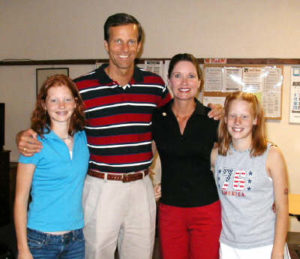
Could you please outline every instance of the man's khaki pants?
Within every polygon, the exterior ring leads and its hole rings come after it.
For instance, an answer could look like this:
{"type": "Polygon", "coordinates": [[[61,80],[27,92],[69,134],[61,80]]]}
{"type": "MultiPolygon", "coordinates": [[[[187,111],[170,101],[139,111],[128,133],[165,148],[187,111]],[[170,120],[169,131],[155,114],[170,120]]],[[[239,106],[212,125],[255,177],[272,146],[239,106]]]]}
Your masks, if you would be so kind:
{"type": "Polygon", "coordinates": [[[92,176],[87,175],[84,189],[83,200],[85,223],[84,233],[86,242],[86,259],[113,259],[117,244],[120,259],[148,259],[152,258],[155,230],[155,226],[156,206],[152,183],[149,175],[140,180],[124,183],[121,181],[113,181],[100,179],[92,176]]]}

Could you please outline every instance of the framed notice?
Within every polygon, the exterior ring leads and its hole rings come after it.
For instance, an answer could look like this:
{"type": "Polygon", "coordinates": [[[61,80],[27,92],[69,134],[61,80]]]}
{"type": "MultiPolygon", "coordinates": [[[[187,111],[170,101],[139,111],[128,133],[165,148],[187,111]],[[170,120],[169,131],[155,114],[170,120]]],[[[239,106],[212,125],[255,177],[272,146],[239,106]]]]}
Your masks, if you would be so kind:
{"type": "Polygon", "coordinates": [[[48,78],[49,77],[56,74],[63,74],[67,76],[69,76],[69,68],[37,68],[36,71],[36,94],[37,96],[40,89],[43,84],[48,78]]]}

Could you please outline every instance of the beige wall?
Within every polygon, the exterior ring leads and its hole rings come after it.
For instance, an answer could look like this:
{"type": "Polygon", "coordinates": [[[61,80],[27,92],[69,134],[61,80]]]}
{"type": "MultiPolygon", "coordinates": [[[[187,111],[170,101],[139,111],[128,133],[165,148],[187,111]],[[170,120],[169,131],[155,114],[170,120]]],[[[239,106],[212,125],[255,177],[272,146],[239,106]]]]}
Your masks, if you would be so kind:
{"type": "Polygon", "coordinates": [[[55,59],[104,57],[102,26],[107,16],[113,13],[122,11],[131,13],[139,19],[146,32],[146,39],[143,57],[169,57],[175,53],[187,50],[200,57],[287,57],[292,58],[299,57],[299,51],[294,45],[299,39],[299,34],[300,0],[158,0],[42,0],[0,0],[0,33],[1,37],[0,52],[0,59],[9,58],[55,59]]]}
{"type": "MultiPolygon", "coordinates": [[[[149,1],[143,0],[24,0],[0,0],[0,59],[70,59],[107,58],[103,45],[103,33],[102,26],[108,15],[117,12],[129,12],[138,18],[144,27],[146,34],[145,44],[142,57],[169,57],[178,52],[192,52],[196,57],[259,58],[300,58],[300,52],[297,45],[300,39],[300,0],[271,0],[267,1],[257,0],[156,0],[149,1]]],[[[35,97],[35,66],[0,67],[0,102],[6,102],[6,149],[12,150],[11,160],[16,161],[18,156],[14,141],[16,132],[29,126],[30,114],[33,108],[35,97]]],[[[298,157],[300,150],[299,125],[290,125],[288,121],[290,67],[285,65],[284,78],[282,121],[269,121],[267,125],[270,139],[279,145],[285,155],[289,171],[290,185],[291,192],[300,193],[300,175],[298,157]]],[[[75,77],[93,69],[94,66],[69,66],[71,77],[75,77]]],[[[291,223],[291,230],[300,232],[300,224],[293,219],[291,223]]]]}

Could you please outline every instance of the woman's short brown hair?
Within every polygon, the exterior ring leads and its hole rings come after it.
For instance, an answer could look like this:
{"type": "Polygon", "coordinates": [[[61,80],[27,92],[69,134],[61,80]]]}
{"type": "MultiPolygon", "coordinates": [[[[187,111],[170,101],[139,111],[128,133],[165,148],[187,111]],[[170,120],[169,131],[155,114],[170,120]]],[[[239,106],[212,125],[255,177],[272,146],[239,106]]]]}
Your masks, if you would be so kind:
{"type": "Polygon", "coordinates": [[[202,89],[202,81],[203,83],[202,76],[202,72],[200,68],[198,60],[191,54],[187,53],[180,53],[175,55],[171,58],[168,70],[168,78],[170,79],[175,66],[178,62],[182,61],[186,61],[191,62],[194,66],[197,72],[198,79],[201,80],[200,87],[200,92],[202,89]]]}

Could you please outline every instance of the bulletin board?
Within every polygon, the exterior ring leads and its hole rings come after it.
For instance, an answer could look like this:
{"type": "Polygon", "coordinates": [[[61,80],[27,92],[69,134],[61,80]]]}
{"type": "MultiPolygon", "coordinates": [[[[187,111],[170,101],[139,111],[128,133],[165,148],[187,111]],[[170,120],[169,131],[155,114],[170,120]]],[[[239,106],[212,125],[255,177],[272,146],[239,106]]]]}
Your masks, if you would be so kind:
{"type": "MultiPolygon", "coordinates": [[[[267,119],[281,120],[283,79],[283,69],[284,65],[290,65],[294,66],[292,76],[292,90],[290,116],[290,123],[300,123],[300,59],[257,58],[198,58],[199,65],[204,72],[204,90],[199,94],[198,99],[206,105],[209,103],[219,103],[223,104],[228,93],[239,90],[256,94],[263,105],[267,119]]],[[[73,65],[92,64],[96,66],[103,63],[107,63],[108,59],[91,59],[75,60],[8,60],[0,61],[0,66],[49,65],[73,65]]],[[[169,58],[145,58],[136,60],[136,64],[142,68],[159,74],[167,82],[167,77],[168,67],[170,62],[169,58]]]]}
{"type": "Polygon", "coordinates": [[[266,118],[277,120],[281,119],[283,78],[283,65],[244,65],[204,64],[204,76],[203,101],[204,105],[211,103],[218,103],[223,105],[226,97],[230,92],[241,91],[255,94],[262,103],[265,113],[266,118]]]}

